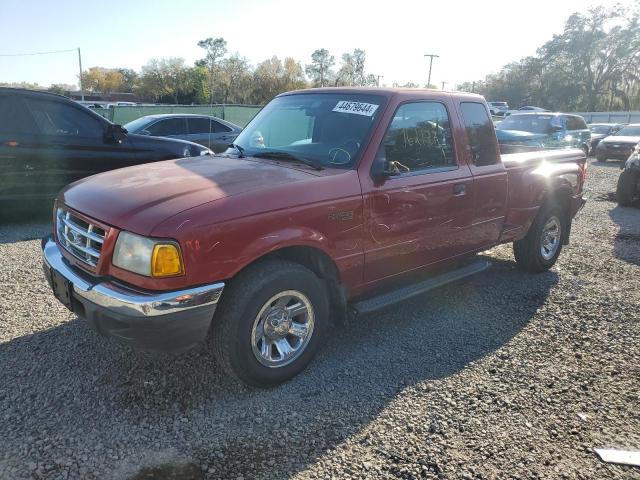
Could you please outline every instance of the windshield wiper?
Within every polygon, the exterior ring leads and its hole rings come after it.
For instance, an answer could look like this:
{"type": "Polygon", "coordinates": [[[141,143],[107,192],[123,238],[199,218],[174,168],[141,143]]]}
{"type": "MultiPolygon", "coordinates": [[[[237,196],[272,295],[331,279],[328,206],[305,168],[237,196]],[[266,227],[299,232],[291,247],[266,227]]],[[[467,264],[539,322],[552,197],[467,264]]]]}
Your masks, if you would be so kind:
{"type": "Polygon", "coordinates": [[[237,150],[238,150],[239,153],[238,158],[244,158],[245,156],[245,149],[239,145],[232,143],[228,145],[228,146],[237,150]]]}
{"type": "Polygon", "coordinates": [[[290,160],[298,162],[306,165],[317,170],[323,170],[324,167],[310,160],[297,156],[285,151],[265,151],[252,154],[253,157],[260,158],[271,158],[281,160],[290,160]]]}

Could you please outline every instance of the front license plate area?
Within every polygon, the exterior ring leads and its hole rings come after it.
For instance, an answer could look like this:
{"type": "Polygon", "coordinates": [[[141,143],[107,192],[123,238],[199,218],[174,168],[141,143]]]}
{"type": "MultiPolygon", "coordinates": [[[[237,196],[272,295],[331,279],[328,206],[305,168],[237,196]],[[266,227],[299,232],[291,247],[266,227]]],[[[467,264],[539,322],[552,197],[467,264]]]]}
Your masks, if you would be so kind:
{"type": "Polygon", "coordinates": [[[49,267],[47,274],[49,282],[55,297],[58,300],[66,307],[73,312],[72,303],[72,284],[55,270],[49,267]]]}

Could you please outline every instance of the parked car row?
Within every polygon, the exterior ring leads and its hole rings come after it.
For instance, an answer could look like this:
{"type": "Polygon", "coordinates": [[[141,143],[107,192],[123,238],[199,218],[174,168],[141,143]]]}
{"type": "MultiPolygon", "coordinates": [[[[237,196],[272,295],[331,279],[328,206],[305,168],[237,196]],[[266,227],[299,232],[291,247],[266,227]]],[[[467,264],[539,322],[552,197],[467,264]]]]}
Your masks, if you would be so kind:
{"type": "Polygon", "coordinates": [[[582,116],[562,113],[529,112],[509,115],[497,125],[496,134],[503,153],[532,150],[573,147],[582,149],[587,156],[590,151],[591,133],[582,116]]]}
{"type": "Polygon", "coordinates": [[[614,159],[626,161],[633,152],[635,147],[640,141],[640,124],[628,124],[619,129],[612,131],[612,134],[604,137],[598,142],[594,152],[597,160],[603,162],[609,159],[614,159]]]}
{"type": "Polygon", "coordinates": [[[235,139],[242,130],[242,128],[224,120],[210,116],[190,114],[163,114],[145,116],[123,125],[128,132],[137,134],[173,138],[184,140],[200,144],[207,147],[217,153],[223,152],[235,139]]]}
{"type": "Polygon", "coordinates": [[[503,101],[489,101],[488,104],[489,110],[492,116],[501,117],[509,116],[509,115],[517,113],[536,112],[547,112],[550,111],[539,107],[531,106],[523,106],[519,108],[514,110],[509,108],[508,103],[503,101]]]}
{"type": "Polygon", "coordinates": [[[1,217],[21,216],[21,212],[31,212],[35,209],[44,210],[40,204],[48,205],[45,210],[50,210],[53,200],[62,187],[81,178],[108,170],[162,160],[212,154],[211,150],[203,145],[173,138],[164,138],[127,132],[123,127],[112,123],[96,113],[65,97],[49,93],[10,88],[0,88],[0,191],[1,217]]]}

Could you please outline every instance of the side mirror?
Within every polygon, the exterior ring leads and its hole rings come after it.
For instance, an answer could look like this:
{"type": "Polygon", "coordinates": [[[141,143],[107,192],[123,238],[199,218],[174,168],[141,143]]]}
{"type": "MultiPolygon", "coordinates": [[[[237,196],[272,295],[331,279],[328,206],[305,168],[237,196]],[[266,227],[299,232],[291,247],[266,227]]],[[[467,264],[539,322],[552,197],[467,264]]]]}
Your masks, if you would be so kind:
{"type": "Polygon", "coordinates": [[[372,169],[372,176],[375,181],[382,181],[387,178],[400,175],[402,172],[398,167],[396,162],[392,161],[388,161],[383,158],[378,158],[374,161],[374,165],[372,169]]]}
{"type": "Polygon", "coordinates": [[[105,138],[107,142],[114,143],[121,143],[127,137],[128,131],[120,125],[116,124],[110,124],[107,128],[105,134],[105,138]]]}

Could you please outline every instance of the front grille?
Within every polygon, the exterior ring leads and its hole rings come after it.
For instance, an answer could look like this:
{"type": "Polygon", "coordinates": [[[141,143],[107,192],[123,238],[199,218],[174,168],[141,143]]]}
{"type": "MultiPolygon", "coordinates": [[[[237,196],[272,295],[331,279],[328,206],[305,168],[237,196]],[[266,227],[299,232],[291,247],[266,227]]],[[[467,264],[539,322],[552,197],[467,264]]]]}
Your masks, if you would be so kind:
{"type": "Polygon", "coordinates": [[[82,219],[68,211],[58,207],[56,214],[56,219],[57,237],[60,245],[72,255],[82,261],[93,267],[96,267],[100,257],[103,243],[106,234],[105,230],[82,219]]]}

